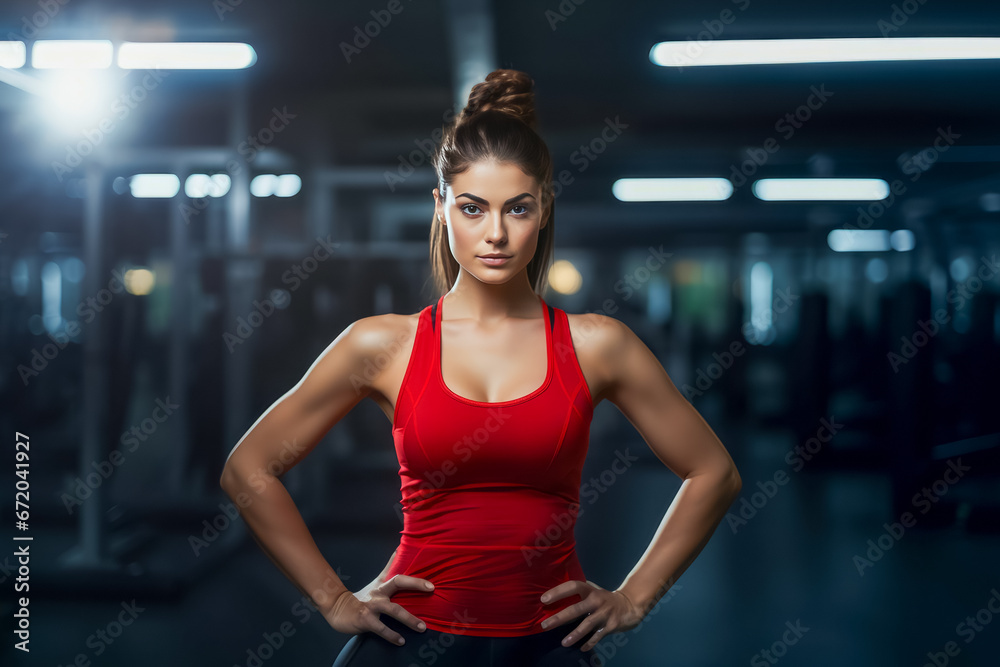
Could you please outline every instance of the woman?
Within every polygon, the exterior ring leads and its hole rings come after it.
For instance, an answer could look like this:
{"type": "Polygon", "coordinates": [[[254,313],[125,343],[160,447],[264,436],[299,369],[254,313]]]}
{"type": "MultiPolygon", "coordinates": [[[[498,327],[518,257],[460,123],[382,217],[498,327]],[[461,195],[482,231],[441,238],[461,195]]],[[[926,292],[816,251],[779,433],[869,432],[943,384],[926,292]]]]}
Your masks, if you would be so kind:
{"type": "Polygon", "coordinates": [[[621,322],[599,314],[569,315],[540,297],[553,246],[552,162],[547,148],[537,133],[531,79],[521,71],[497,70],[472,89],[467,106],[445,133],[433,161],[438,174],[431,238],[432,269],[442,296],[416,314],[369,316],[349,325],[316,360],[301,380],[259,418],[230,454],[220,483],[235,500],[243,492],[242,515],[263,550],[317,607],[335,630],[353,635],[334,665],[487,665],[515,659],[523,665],[577,665],[606,636],[635,628],[701,551],[742,486],[733,461],[715,434],[676,388],[652,352],[621,322]],[[278,476],[304,458],[324,434],[366,395],[378,403],[392,423],[402,485],[404,525],[399,546],[379,576],[357,594],[346,588],[320,553],[278,476]],[[592,411],[603,398],[617,405],[665,465],[684,481],[648,549],[617,590],[607,590],[586,579],[576,556],[573,534],[592,411]]]}

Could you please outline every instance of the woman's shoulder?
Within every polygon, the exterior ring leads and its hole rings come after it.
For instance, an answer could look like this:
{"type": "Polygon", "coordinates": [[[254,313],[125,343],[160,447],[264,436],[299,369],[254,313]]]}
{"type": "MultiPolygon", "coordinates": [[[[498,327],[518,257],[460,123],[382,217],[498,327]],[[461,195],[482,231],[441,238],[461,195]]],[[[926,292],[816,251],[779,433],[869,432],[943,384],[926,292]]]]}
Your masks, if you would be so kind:
{"type": "Polygon", "coordinates": [[[355,342],[361,349],[370,351],[375,354],[389,350],[393,344],[397,345],[412,338],[417,328],[422,310],[412,313],[387,313],[363,317],[356,320],[348,327],[355,342]]]}
{"type": "Polygon", "coordinates": [[[609,369],[614,367],[621,355],[635,336],[626,324],[612,316],[599,312],[588,312],[576,314],[566,312],[574,348],[579,358],[598,368],[609,369]]]}
{"type": "Polygon", "coordinates": [[[566,312],[569,325],[574,352],[595,398],[600,402],[605,387],[617,381],[624,355],[630,346],[630,337],[634,338],[627,325],[614,317],[600,312],[589,312],[574,314],[566,312]]]}
{"type": "Polygon", "coordinates": [[[625,323],[611,316],[598,312],[571,313],[564,310],[575,343],[578,336],[585,343],[592,347],[603,347],[619,343],[629,329],[625,323]]]}

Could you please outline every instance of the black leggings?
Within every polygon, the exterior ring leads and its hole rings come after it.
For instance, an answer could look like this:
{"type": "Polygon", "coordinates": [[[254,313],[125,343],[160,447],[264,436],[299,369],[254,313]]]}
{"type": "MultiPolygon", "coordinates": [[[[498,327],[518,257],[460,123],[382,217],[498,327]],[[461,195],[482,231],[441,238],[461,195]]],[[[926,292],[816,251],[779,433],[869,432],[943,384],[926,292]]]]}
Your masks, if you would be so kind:
{"type": "Polygon", "coordinates": [[[519,667],[604,667],[604,662],[600,654],[594,649],[584,652],[579,649],[592,635],[584,636],[566,648],[560,641],[575,628],[576,623],[567,623],[536,634],[512,637],[487,637],[439,632],[428,628],[423,632],[416,631],[387,614],[380,614],[380,620],[405,638],[405,645],[395,645],[371,631],[352,636],[335,660],[333,667],[494,667],[513,665],[519,667]]]}

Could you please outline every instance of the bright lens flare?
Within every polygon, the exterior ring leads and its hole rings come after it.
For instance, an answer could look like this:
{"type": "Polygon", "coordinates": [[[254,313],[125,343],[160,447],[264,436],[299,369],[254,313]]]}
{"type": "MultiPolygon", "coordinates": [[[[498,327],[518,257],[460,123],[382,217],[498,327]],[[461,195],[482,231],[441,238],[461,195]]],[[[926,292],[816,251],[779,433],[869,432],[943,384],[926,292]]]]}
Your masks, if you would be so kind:
{"type": "Polygon", "coordinates": [[[112,110],[116,91],[107,72],[82,70],[72,71],[54,70],[46,73],[42,81],[42,95],[37,101],[39,113],[48,121],[49,126],[64,134],[79,135],[89,133],[92,138],[108,134],[107,129],[119,119],[112,110]]]}

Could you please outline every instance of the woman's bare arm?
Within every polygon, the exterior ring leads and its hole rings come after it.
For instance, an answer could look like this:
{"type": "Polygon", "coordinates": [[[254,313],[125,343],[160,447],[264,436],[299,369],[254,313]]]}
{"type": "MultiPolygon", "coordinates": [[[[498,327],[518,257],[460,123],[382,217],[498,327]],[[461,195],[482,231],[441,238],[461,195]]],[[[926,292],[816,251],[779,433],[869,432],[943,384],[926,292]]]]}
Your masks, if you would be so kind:
{"type": "Polygon", "coordinates": [[[606,398],[615,404],[637,430],[658,458],[683,481],[646,551],[618,589],[643,611],[648,610],[677,580],[702,550],[741,489],[741,478],[731,457],[712,429],[676,387],[657,358],[627,325],[613,318],[596,315],[600,325],[594,327],[602,377],[597,399],[606,398]]]}
{"type": "Polygon", "coordinates": [[[373,389],[364,372],[366,359],[380,331],[377,316],[358,320],[347,327],[320,355],[297,384],[268,408],[242,437],[229,454],[220,479],[221,486],[240,509],[241,515],[263,551],[288,578],[326,615],[339,595],[348,590],[319,550],[291,497],[279,478],[303,459],[332,427],[373,389]]]}

